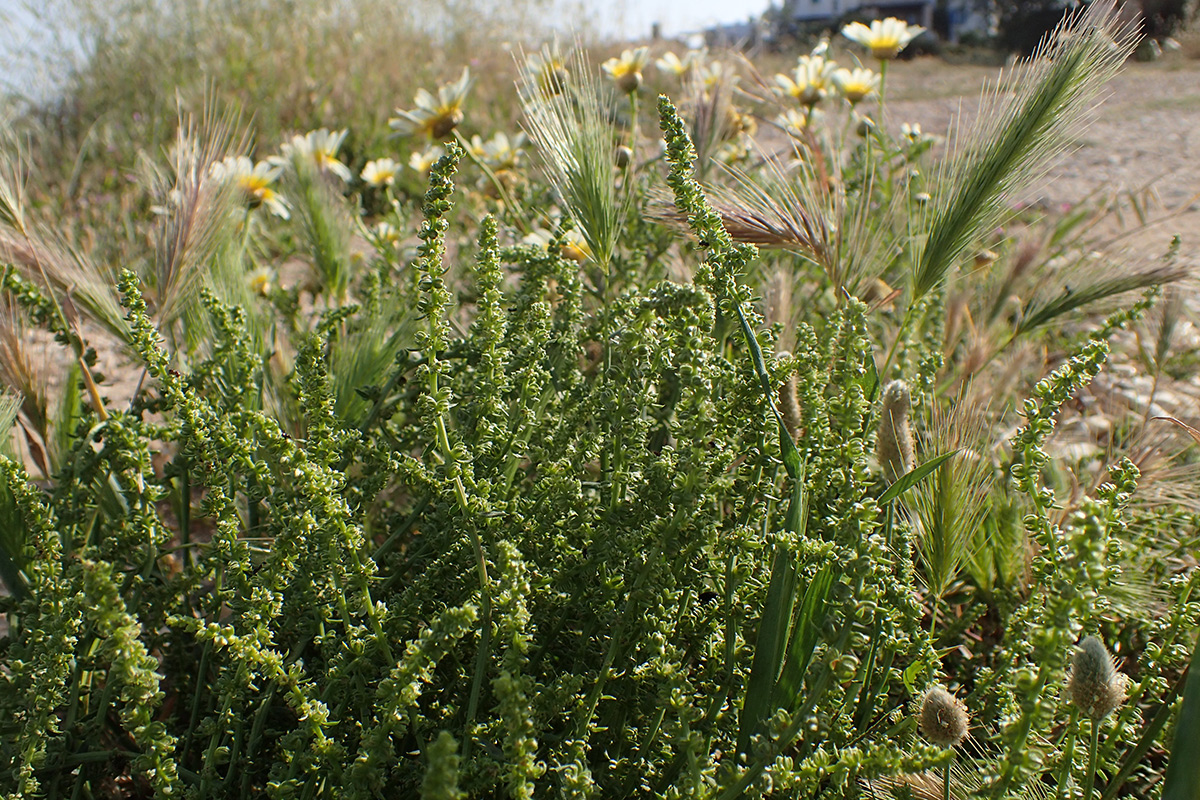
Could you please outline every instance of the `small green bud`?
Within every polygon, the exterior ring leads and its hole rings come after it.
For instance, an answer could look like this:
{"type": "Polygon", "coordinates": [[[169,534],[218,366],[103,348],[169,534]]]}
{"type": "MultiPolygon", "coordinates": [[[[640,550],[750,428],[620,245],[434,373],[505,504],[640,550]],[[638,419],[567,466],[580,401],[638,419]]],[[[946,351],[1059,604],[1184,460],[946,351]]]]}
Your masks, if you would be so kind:
{"type": "Polygon", "coordinates": [[[963,703],[942,686],[936,684],[924,696],[921,707],[919,725],[922,734],[932,743],[942,747],[954,747],[965,739],[968,729],[968,714],[963,703]]]}
{"type": "Polygon", "coordinates": [[[1111,657],[1102,641],[1093,635],[1081,641],[1072,659],[1072,669],[1068,687],[1069,696],[1080,711],[1093,720],[1103,719],[1125,700],[1128,677],[1117,671],[1111,657]]]}

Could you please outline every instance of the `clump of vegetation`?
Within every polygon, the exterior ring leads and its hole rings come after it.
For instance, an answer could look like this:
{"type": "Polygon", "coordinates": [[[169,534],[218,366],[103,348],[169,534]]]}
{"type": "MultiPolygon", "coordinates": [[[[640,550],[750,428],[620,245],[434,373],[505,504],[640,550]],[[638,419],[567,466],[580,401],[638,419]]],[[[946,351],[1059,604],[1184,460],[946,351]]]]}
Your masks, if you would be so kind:
{"type": "MultiPolygon", "coordinates": [[[[528,136],[510,128],[471,136],[471,69],[390,116],[403,142],[346,159],[352,132],[322,127],[251,154],[240,119],[211,107],[180,122],[165,163],[149,164],[152,244],[117,271],[29,206],[21,152],[7,146],[0,177],[5,363],[0,474],[0,605],[9,625],[0,645],[0,788],[11,797],[587,797],[1142,796],[1163,781],[1172,800],[1197,778],[1179,746],[1200,736],[1200,680],[1188,664],[1200,619],[1194,509],[1142,497],[1149,412],[1121,416],[1105,447],[1063,452],[1060,434],[1123,337],[1154,331],[1155,390],[1173,349],[1179,305],[1148,317],[1164,286],[1187,278],[1172,249],[1154,261],[1114,263],[1074,220],[1059,220],[1045,249],[1019,252],[999,229],[1012,195],[1061,148],[1073,120],[1135,44],[1108,4],[1074,15],[1023,73],[997,88],[981,119],[930,166],[932,139],[908,124],[897,137],[885,123],[886,64],[894,48],[877,46],[878,70],[838,68],[823,46],[774,79],[706,54],[657,61],[632,50],[601,68],[551,46],[526,59],[519,95],[528,136]],[[774,150],[755,148],[758,121],[774,129],[774,150]],[[32,332],[64,358],[38,359],[32,332]],[[648,110],[653,79],[669,90],[648,110]]],[[[1188,422],[1160,429],[1156,451],[1187,462],[1188,422]]]]}

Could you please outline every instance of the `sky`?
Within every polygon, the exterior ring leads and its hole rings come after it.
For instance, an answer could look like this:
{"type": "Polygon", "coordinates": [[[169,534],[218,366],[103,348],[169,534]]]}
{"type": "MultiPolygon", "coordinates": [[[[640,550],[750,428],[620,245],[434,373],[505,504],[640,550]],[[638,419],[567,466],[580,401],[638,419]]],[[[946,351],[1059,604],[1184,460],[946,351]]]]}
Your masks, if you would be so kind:
{"type": "Polygon", "coordinates": [[[669,36],[698,31],[715,25],[746,21],[750,16],[757,16],[767,9],[769,0],[585,0],[585,5],[599,14],[601,8],[613,8],[612,17],[600,20],[606,34],[610,33],[627,38],[646,38],[649,34],[651,24],[656,21],[661,22],[664,35],[669,36]]]}

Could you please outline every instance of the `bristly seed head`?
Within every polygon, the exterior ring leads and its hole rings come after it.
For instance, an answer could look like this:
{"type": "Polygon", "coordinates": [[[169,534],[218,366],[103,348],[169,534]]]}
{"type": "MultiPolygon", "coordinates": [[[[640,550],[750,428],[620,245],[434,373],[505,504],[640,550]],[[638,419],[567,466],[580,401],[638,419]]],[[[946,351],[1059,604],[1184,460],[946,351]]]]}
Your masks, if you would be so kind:
{"type": "MultiPolygon", "coordinates": [[[[781,386],[779,390],[779,409],[785,428],[794,442],[798,443],[802,433],[802,415],[797,394],[798,388],[798,377],[793,371],[781,386]]],[[[789,357],[790,353],[780,352],[778,357],[783,358],[789,357]]]]}
{"type": "Polygon", "coordinates": [[[942,686],[936,685],[926,692],[921,707],[919,725],[922,734],[931,742],[942,747],[954,747],[965,739],[968,729],[968,713],[963,703],[942,686]]]}
{"type": "Polygon", "coordinates": [[[1068,689],[1071,700],[1084,714],[1093,720],[1101,720],[1118,707],[1126,698],[1127,676],[1117,671],[1111,657],[1102,641],[1093,635],[1082,640],[1072,659],[1072,668],[1068,689]]]}
{"type": "Polygon", "coordinates": [[[892,483],[915,467],[914,443],[910,420],[911,399],[908,385],[903,380],[894,380],[886,386],[883,393],[880,423],[877,439],[877,457],[887,480],[892,483]]]}

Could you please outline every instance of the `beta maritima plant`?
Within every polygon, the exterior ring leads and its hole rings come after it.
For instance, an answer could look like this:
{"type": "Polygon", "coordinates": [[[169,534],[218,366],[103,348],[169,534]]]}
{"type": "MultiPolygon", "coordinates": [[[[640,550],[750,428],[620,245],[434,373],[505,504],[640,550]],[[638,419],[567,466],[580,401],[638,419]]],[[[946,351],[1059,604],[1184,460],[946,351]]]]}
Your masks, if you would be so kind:
{"type": "MultiPolygon", "coordinates": [[[[960,353],[944,350],[945,278],[991,212],[1014,167],[1064,100],[1077,97],[1073,71],[1097,58],[1112,19],[1093,11],[1055,46],[1073,59],[1050,67],[995,132],[1008,149],[965,151],[926,212],[914,205],[903,247],[832,247],[821,264],[735,242],[701,186],[688,124],[665,95],[658,105],[666,162],[651,161],[636,117],[645,83],[612,105],[579,74],[587,61],[524,86],[527,121],[549,175],[523,174],[520,159],[488,176],[455,135],[429,169],[422,195],[404,196],[403,180],[362,190],[320,172],[280,178],[290,219],[240,207],[220,240],[174,294],[133,270],[103,284],[121,310],[101,328],[120,335],[114,351],[146,374],[123,401],[94,365],[94,324],[76,326],[63,284],[19,261],[0,282],[13,314],[56,335],[90,370],[68,372],[65,410],[49,420],[40,402],[0,402],[0,419],[17,419],[25,449],[0,447],[0,614],[0,794],[7,798],[497,798],[847,798],[935,789],[956,796],[1143,796],[1159,782],[1189,646],[1200,617],[1198,571],[1165,543],[1193,535],[1191,517],[1136,502],[1141,473],[1113,435],[1113,457],[1055,458],[1056,430],[1103,368],[1119,330],[1147,309],[1151,296],[1028,348],[1064,355],[1043,380],[1040,368],[1010,381],[1029,396],[1016,435],[930,435],[921,421],[944,407],[960,353]],[[1027,565],[1027,577],[982,586],[971,569],[928,567],[917,494],[945,503],[954,444],[980,479],[979,514],[938,513],[946,527],[980,518],[969,561],[1027,565]],[[863,276],[910,270],[919,303],[869,305],[850,294],[849,269],[863,276]],[[564,259],[566,220],[544,241],[515,230],[553,205],[584,231],[597,262],[564,259]],[[1159,619],[1130,611],[1117,589],[1135,565],[1160,578],[1159,619]],[[766,324],[758,298],[767,274],[810,291],[812,300],[766,324]],[[643,205],[664,179],[690,239],[654,222],[643,205]],[[306,277],[251,291],[239,283],[277,255],[306,277]],[[1084,630],[1104,635],[1137,680],[1121,678],[1097,637],[1075,644],[1084,630]],[[359,253],[357,213],[368,213],[376,252],[359,253]],[[616,143],[630,147],[630,167],[613,167],[616,143]]],[[[905,204],[912,174],[880,125],[871,138],[819,153],[855,201],[850,221],[828,204],[828,230],[855,236],[905,204]]],[[[787,181],[743,161],[737,180],[787,181]]],[[[0,201],[20,201],[0,168],[0,201]]],[[[0,226],[25,219],[0,208],[0,226]]]]}

